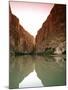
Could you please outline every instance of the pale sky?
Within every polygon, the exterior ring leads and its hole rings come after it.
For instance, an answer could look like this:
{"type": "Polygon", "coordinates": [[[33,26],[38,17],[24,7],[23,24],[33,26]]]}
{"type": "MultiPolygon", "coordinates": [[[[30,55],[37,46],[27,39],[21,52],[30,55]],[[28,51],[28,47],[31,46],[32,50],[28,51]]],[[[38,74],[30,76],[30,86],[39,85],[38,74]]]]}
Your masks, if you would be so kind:
{"type": "Polygon", "coordinates": [[[41,28],[44,21],[45,21],[51,10],[54,5],[55,4],[50,4],[38,3],[24,2],[10,2],[10,6],[12,11],[12,13],[18,17],[20,21],[19,21],[22,26],[23,26],[25,30],[29,32],[29,33],[35,37],[37,33],[37,31],[41,28]]]}
{"type": "Polygon", "coordinates": [[[31,72],[25,79],[24,77],[24,81],[23,79],[19,84],[19,88],[30,87],[28,88],[33,87],[43,87],[42,81],[39,79],[35,70],[34,68],[33,72],[31,72]]]}

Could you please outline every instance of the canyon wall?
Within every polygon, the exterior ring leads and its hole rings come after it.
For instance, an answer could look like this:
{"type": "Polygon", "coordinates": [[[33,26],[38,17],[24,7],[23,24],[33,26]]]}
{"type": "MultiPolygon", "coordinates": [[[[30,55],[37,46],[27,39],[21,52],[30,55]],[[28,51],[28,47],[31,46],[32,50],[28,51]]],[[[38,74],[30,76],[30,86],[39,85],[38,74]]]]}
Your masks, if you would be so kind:
{"type": "Polygon", "coordinates": [[[35,46],[34,43],[34,37],[31,35],[20,25],[19,20],[16,16],[12,14],[10,7],[9,10],[9,29],[10,35],[9,33],[10,37],[9,35],[10,39],[9,43],[10,45],[10,51],[19,52],[25,53],[29,53],[34,51],[38,53],[39,52],[46,52],[47,49],[53,49],[54,51],[54,53],[58,53],[59,54],[65,52],[66,48],[65,45],[66,47],[66,5],[55,4],[46,20],[43,24],[41,28],[39,29],[35,39],[35,46]]]}
{"type": "Polygon", "coordinates": [[[28,53],[33,51],[33,46],[34,48],[33,41],[34,39],[32,35],[31,35],[20,25],[19,20],[16,16],[12,14],[10,7],[9,9],[9,33],[10,41],[9,39],[10,48],[10,52],[17,52],[28,53]]]}
{"type": "Polygon", "coordinates": [[[48,17],[47,18],[47,19],[43,24],[39,31],[38,32],[37,36],[36,37],[36,52],[42,52],[46,51],[46,49],[50,48],[55,50],[54,53],[59,53],[57,54],[62,53],[65,51],[65,46],[66,32],[66,5],[55,4],[50,13],[48,17]]]}

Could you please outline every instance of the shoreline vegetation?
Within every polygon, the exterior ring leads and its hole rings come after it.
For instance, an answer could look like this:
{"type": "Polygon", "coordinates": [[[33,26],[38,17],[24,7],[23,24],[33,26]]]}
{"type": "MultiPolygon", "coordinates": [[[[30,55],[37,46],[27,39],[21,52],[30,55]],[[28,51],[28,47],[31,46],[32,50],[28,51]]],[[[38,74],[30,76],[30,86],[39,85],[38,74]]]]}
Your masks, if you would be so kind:
{"type": "Polygon", "coordinates": [[[53,49],[47,49],[46,51],[42,52],[37,52],[33,51],[28,53],[29,52],[16,52],[12,51],[12,53],[10,50],[10,56],[15,55],[15,56],[28,55],[34,55],[47,56],[61,56],[66,55],[66,51],[64,51],[64,52],[59,54],[55,54],[53,49]]]}

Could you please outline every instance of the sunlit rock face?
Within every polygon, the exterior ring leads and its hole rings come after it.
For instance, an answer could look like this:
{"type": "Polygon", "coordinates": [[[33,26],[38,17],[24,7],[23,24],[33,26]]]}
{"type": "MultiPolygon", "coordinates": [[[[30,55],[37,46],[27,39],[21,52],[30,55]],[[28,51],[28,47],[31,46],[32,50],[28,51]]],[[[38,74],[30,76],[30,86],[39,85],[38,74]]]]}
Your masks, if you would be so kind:
{"type": "Polygon", "coordinates": [[[65,5],[55,4],[51,11],[49,16],[48,16],[46,21],[44,22],[42,26],[38,32],[37,36],[36,37],[36,52],[41,52],[46,51],[46,48],[51,48],[55,49],[55,53],[59,54],[60,53],[64,52],[65,48],[65,41],[66,35],[65,37],[66,31],[66,6],[65,5]],[[58,47],[58,52],[57,50],[58,47]]]}
{"type": "Polygon", "coordinates": [[[10,7],[9,10],[9,27],[10,37],[9,35],[10,39],[10,51],[20,52],[24,53],[22,52],[26,53],[24,52],[28,52],[28,53],[33,51],[33,41],[34,39],[32,35],[31,35],[26,31],[25,30],[19,23],[19,19],[14,15],[12,13],[10,7]]]}

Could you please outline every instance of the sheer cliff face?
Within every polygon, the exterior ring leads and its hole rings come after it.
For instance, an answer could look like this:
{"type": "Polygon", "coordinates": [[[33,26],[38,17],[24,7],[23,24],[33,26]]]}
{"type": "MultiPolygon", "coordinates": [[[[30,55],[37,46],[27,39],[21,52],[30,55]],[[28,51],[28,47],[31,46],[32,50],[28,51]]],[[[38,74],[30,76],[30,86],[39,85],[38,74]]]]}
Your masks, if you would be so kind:
{"type": "Polygon", "coordinates": [[[13,51],[17,52],[21,52],[25,53],[26,52],[28,53],[33,51],[34,48],[36,51],[37,52],[42,52],[46,51],[47,48],[52,48],[56,51],[53,53],[61,53],[65,51],[65,43],[66,35],[65,37],[66,31],[66,7],[65,5],[55,4],[50,13],[48,17],[47,18],[47,19],[43,24],[39,31],[38,32],[36,36],[35,42],[35,46],[34,43],[34,39],[32,35],[31,35],[26,31],[25,30],[19,23],[19,19],[14,15],[12,13],[10,8],[9,11],[9,25],[10,37],[9,35],[10,39],[10,50],[13,51]]]}
{"type": "Polygon", "coordinates": [[[65,5],[61,5],[55,4],[50,13],[50,14],[47,19],[43,24],[39,31],[38,32],[37,36],[36,37],[36,52],[42,52],[46,50],[48,48],[54,48],[56,50],[55,52],[56,54],[58,49],[59,51],[57,52],[62,51],[62,53],[65,49],[65,39],[66,35],[65,37],[66,29],[66,6],[65,5]]]}
{"type": "Polygon", "coordinates": [[[28,52],[28,53],[33,51],[33,39],[34,39],[32,35],[31,35],[26,31],[25,30],[19,23],[19,19],[14,15],[12,13],[10,7],[9,9],[9,31],[10,35],[9,33],[10,41],[9,40],[10,45],[10,51],[21,52],[25,52],[23,53],[27,52],[28,52]]]}

